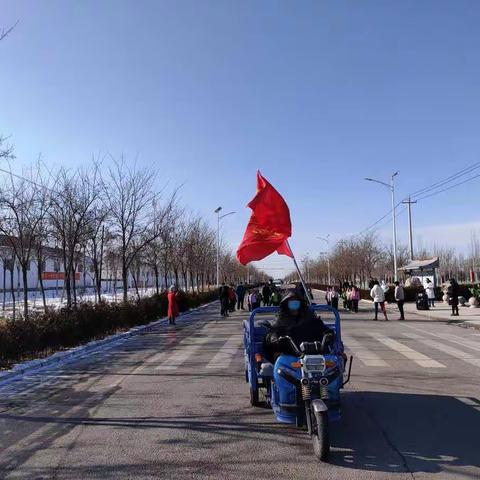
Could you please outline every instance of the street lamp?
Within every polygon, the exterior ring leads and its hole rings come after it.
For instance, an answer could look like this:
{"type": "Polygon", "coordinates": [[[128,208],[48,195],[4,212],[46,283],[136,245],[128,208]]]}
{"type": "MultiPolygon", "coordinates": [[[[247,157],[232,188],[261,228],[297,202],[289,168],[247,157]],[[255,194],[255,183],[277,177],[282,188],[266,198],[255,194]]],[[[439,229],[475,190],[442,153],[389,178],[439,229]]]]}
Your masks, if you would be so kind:
{"type": "Polygon", "coordinates": [[[219,279],[220,281],[220,220],[229,215],[231,215],[237,212],[232,211],[223,215],[219,215],[222,209],[221,205],[214,210],[214,213],[218,214],[217,215],[217,248],[216,271],[216,283],[218,287],[220,284],[219,279]]]}
{"type": "MultiPolygon", "coordinates": [[[[322,252],[320,253],[325,255],[327,262],[327,271],[328,281],[328,285],[331,285],[331,274],[330,265],[329,252],[322,252]]],[[[327,244],[327,250],[329,250],[329,240],[330,234],[328,234],[324,237],[319,236],[316,238],[326,242],[327,244]]]]}
{"type": "Polygon", "coordinates": [[[365,178],[365,180],[372,182],[378,183],[386,187],[390,190],[391,194],[392,212],[393,239],[393,251],[394,273],[394,280],[397,281],[397,263],[396,242],[397,244],[396,237],[396,219],[395,208],[396,210],[395,203],[395,189],[394,180],[395,176],[397,176],[399,172],[397,171],[391,175],[390,184],[382,181],[370,178],[365,178]]]}

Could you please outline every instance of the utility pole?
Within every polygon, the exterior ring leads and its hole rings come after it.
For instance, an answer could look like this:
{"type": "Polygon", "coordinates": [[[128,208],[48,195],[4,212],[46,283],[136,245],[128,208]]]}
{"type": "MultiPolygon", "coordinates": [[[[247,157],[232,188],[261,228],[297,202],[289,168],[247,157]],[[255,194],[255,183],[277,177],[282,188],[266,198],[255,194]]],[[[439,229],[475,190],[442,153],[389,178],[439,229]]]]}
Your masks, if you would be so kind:
{"type": "Polygon", "coordinates": [[[233,211],[220,216],[220,211],[223,210],[221,206],[220,206],[213,211],[217,214],[217,246],[216,251],[217,249],[216,256],[216,278],[217,288],[220,284],[220,220],[227,216],[237,213],[233,211]]]}
{"type": "Polygon", "coordinates": [[[316,238],[326,242],[327,246],[327,252],[321,252],[321,254],[323,254],[326,259],[327,265],[327,269],[328,285],[331,285],[331,279],[330,262],[329,253],[330,248],[329,245],[329,240],[330,234],[328,234],[324,237],[318,236],[316,238]]]}
{"type": "Polygon", "coordinates": [[[365,178],[365,180],[372,182],[378,183],[386,187],[390,190],[391,194],[392,214],[393,240],[393,257],[394,279],[396,282],[398,278],[397,269],[397,248],[396,225],[396,216],[395,193],[395,189],[394,178],[398,175],[399,171],[397,171],[391,175],[390,183],[389,184],[385,182],[378,180],[370,178],[365,178]]]}
{"type": "Polygon", "coordinates": [[[417,203],[417,201],[412,201],[410,197],[406,200],[402,201],[402,204],[407,204],[408,206],[408,215],[409,237],[409,245],[410,255],[410,259],[412,262],[414,258],[413,247],[413,241],[412,222],[411,209],[411,205],[417,203]]]}

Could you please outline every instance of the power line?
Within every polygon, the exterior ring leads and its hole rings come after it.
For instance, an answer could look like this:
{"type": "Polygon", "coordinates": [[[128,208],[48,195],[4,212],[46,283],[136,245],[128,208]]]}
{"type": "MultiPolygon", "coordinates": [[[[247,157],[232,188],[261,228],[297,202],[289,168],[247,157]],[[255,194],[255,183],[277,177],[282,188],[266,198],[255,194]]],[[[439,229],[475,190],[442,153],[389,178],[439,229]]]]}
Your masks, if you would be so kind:
{"type": "Polygon", "coordinates": [[[432,190],[438,188],[471,172],[479,168],[480,168],[480,162],[477,162],[447,177],[417,191],[410,194],[410,197],[417,197],[422,194],[432,190]]]}
{"type": "MultiPolygon", "coordinates": [[[[431,192],[467,174],[480,168],[480,162],[477,162],[447,177],[421,189],[409,195],[410,198],[417,197],[416,202],[436,195],[466,183],[480,177],[480,174],[474,176],[451,185],[446,186],[446,187],[436,191],[431,192]]],[[[369,231],[380,223],[392,213],[392,209],[391,209],[375,222],[361,231],[351,236],[356,237],[360,236],[369,231]]],[[[383,224],[373,230],[376,231],[381,228],[382,228],[383,224]]],[[[401,201],[394,207],[396,208],[403,202],[401,201]]],[[[403,209],[400,213],[403,213],[403,209]]]]}
{"type": "Polygon", "coordinates": [[[436,195],[444,192],[453,188],[461,185],[480,177],[480,174],[476,174],[478,175],[473,176],[455,184],[448,186],[447,187],[440,190],[421,197],[416,199],[419,201],[436,195]]]}

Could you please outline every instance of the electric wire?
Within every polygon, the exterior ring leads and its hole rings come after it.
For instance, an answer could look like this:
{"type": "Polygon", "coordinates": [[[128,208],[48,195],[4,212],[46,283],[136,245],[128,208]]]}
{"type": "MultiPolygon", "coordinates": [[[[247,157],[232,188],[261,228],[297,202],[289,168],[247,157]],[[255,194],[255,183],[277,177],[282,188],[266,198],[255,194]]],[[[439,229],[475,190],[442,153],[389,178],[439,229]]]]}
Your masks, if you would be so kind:
{"type": "MultiPolygon", "coordinates": [[[[452,185],[448,185],[449,183],[462,177],[480,168],[480,162],[477,162],[447,177],[408,195],[406,198],[414,198],[417,202],[429,198],[446,191],[469,182],[480,177],[480,173],[474,176],[463,180],[452,185]],[[439,188],[446,185],[445,188],[439,188]]],[[[392,209],[391,209],[375,222],[356,234],[351,235],[351,237],[357,237],[369,232],[392,213],[392,209]]],[[[377,232],[383,225],[383,224],[372,230],[377,232]]],[[[402,203],[403,199],[394,207],[396,208],[402,203]]],[[[405,206],[401,213],[407,208],[405,206]]]]}
{"type": "Polygon", "coordinates": [[[430,191],[440,187],[469,173],[479,168],[480,168],[480,161],[473,164],[447,177],[421,189],[414,192],[410,194],[410,197],[414,198],[419,196],[430,191]]]}

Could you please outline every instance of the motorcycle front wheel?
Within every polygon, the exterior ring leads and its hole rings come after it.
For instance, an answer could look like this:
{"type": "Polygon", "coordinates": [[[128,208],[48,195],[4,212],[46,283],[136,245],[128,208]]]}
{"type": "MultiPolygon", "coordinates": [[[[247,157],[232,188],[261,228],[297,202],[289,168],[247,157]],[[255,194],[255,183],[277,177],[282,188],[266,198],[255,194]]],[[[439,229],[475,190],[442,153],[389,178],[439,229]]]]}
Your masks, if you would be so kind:
{"type": "Polygon", "coordinates": [[[320,461],[327,461],[330,451],[329,425],[328,414],[327,412],[320,412],[316,415],[312,415],[312,419],[315,423],[315,428],[313,429],[312,438],[313,446],[315,454],[320,461]]]}

